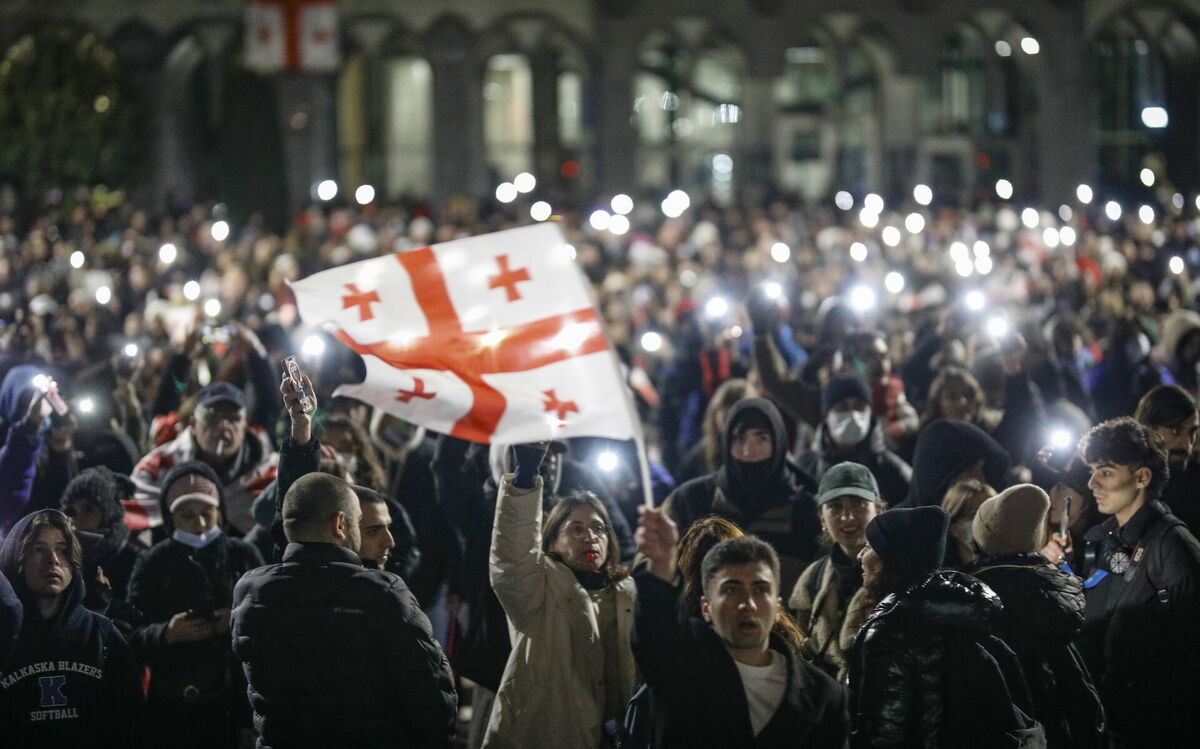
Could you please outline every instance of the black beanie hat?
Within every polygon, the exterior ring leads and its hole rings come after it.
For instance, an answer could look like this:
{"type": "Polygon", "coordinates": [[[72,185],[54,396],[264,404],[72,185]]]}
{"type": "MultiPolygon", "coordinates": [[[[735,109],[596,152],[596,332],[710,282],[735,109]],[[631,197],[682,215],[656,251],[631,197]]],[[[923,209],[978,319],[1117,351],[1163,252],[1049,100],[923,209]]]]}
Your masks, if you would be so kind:
{"type": "Polygon", "coordinates": [[[941,567],[944,557],[949,519],[945,510],[937,506],[891,509],[877,516],[867,525],[866,536],[871,547],[887,567],[906,573],[917,575],[929,574],[941,567]]]}
{"type": "Polygon", "coordinates": [[[870,391],[865,381],[859,376],[855,374],[840,374],[829,380],[822,390],[821,401],[822,416],[827,415],[832,407],[844,400],[852,398],[859,398],[870,404],[872,399],[870,391]]]}

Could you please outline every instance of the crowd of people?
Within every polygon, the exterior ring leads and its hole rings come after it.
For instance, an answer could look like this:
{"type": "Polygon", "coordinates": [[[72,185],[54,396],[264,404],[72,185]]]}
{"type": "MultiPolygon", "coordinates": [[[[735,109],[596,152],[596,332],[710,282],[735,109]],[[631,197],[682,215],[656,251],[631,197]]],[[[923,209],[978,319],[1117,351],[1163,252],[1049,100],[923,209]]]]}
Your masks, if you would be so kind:
{"type": "Polygon", "coordinates": [[[1200,616],[1199,482],[1200,321],[1192,272],[1200,267],[1200,219],[1172,194],[1138,213],[1083,203],[1038,209],[997,202],[962,208],[842,193],[826,204],[781,195],[757,206],[706,202],[666,217],[653,201],[622,201],[623,222],[593,220],[591,205],[559,220],[589,281],[647,430],[654,507],[645,507],[635,445],[590,437],[528,445],[481,445],[430,432],[331,391],[365,376],[361,358],[300,319],[287,282],[339,264],[523,223],[514,203],[312,205],[282,235],[213,204],[162,217],[122,202],[116,193],[80,190],[0,212],[0,722],[16,745],[194,746],[775,747],[893,746],[1182,747],[1200,703],[1200,659],[1190,637],[1200,616]],[[304,367],[299,384],[278,366],[290,354],[304,367]]]}

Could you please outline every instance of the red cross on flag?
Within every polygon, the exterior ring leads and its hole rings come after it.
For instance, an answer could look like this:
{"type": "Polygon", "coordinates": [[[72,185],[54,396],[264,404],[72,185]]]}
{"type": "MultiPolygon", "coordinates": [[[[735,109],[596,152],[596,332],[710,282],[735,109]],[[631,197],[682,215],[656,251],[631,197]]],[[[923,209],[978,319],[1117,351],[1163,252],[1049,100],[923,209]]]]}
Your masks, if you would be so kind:
{"type": "Polygon", "coordinates": [[[292,285],[303,320],[332,327],[338,338],[364,357],[367,373],[364,383],[340,386],[335,393],[357,398],[413,423],[475,442],[523,443],[578,435],[633,439],[637,428],[629,395],[572,251],[556,224],[539,224],[362,261],[318,273],[292,285]]]}
{"type": "Polygon", "coordinates": [[[338,37],[338,19],[335,0],[248,0],[246,14],[244,59],[248,67],[264,70],[303,70],[319,72],[335,72],[340,64],[338,37]]]}

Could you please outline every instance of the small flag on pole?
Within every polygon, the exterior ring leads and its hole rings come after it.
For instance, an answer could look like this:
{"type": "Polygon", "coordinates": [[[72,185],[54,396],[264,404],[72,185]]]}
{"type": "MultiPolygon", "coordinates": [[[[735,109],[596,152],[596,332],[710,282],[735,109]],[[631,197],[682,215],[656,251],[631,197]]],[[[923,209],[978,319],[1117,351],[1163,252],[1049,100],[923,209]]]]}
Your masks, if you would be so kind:
{"type": "Polygon", "coordinates": [[[249,0],[246,7],[245,42],[244,60],[247,67],[266,71],[291,70],[302,70],[314,72],[336,72],[340,63],[337,8],[335,0],[249,0]]]}
{"type": "Polygon", "coordinates": [[[303,320],[332,328],[338,338],[365,358],[367,375],[364,383],[340,386],[334,394],[357,398],[413,423],[474,442],[523,443],[582,435],[629,439],[641,436],[616,356],[609,347],[585,280],[557,224],[538,224],[362,261],[318,273],[292,285],[303,320]]]}

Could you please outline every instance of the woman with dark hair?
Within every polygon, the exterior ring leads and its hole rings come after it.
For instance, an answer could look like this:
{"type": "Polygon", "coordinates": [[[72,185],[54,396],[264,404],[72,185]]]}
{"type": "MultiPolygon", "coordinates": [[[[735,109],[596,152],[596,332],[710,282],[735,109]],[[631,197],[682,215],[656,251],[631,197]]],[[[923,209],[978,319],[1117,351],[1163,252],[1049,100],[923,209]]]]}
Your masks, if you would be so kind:
{"type": "Polygon", "coordinates": [[[172,534],[139,557],[129,582],[129,601],[143,616],[130,637],[135,650],[150,669],[148,700],[155,734],[177,747],[231,746],[241,730],[250,729],[250,712],[240,663],[233,658],[230,634],[230,609],[234,585],[244,572],[264,564],[256,547],[224,533],[224,496],[218,476],[205,462],[187,461],[172,468],[163,481],[160,499],[165,528],[172,534]]]}
{"type": "Polygon", "coordinates": [[[689,450],[675,476],[678,484],[718,470],[725,462],[722,447],[722,434],[728,413],[737,402],[752,395],[753,391],[746,379],[736,378],[725,381],[716,389],[705,410],[702,427],[702,439],[689,450]]]}
{"type": "Polygon", "coordinates": [[[490,559],[490,581],[509,621],[513,644],[491,715],[483,746],[516,748],[557,747],[599,748],[605,744],[604,724],[611,720],[620,721],[635,683],[636,671],[630,646],[634,585],[619,560],[617,539],[604,504],[590,492],[573,492],[553,507],[543,523],[539,468],[547,446],[516,446],[515,473],[504,475],[498,494],[490,559]]]}
{"type": "Polygon", "coordinates": [[[120,500],[131,498],[137,488],[127,476],[115,473],[104,467],[93,467],[82,472],[69,482],[61,499],[61,509],[74,523],[83,544],[83,574],[86,585],[85,606],[112,619],[126,632],[131,614],[126,608],[126,594],[129,580],[140,551],[129,542],[130,529],[124,522],[125,509],[120,500]]]}
{"type": "Polygon", "coordinates": [[[324,445],[328,445],[336,452],[338,460],[352,476],[355,483],[381,493],[387,493],[387,480],[377,450],[369,438],[366,430],[353,420],[343,415],[334,415],[325,419],[320,437],[324,445]]]}

